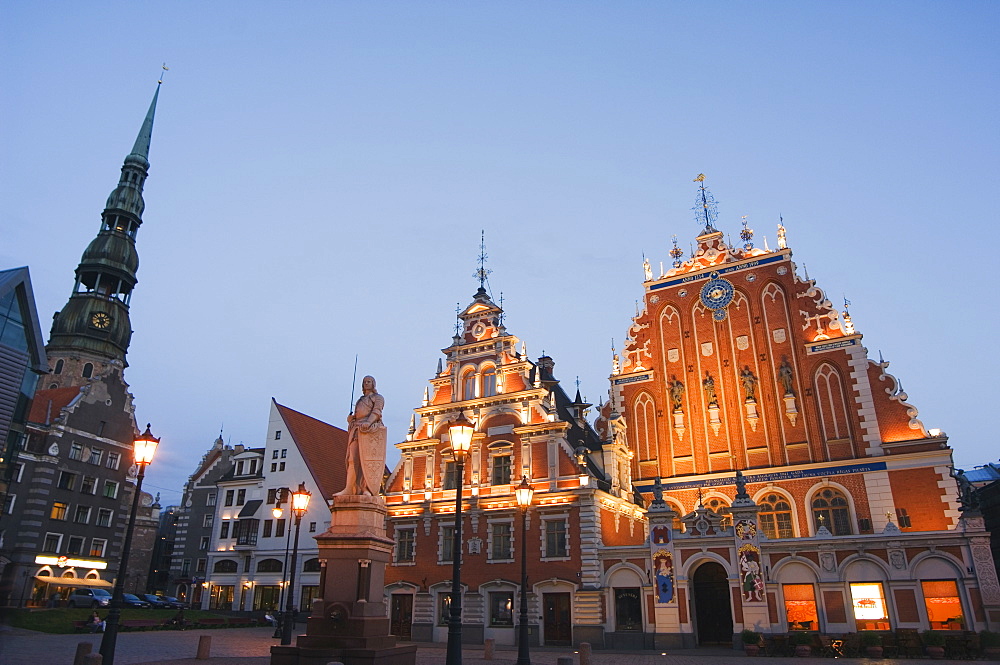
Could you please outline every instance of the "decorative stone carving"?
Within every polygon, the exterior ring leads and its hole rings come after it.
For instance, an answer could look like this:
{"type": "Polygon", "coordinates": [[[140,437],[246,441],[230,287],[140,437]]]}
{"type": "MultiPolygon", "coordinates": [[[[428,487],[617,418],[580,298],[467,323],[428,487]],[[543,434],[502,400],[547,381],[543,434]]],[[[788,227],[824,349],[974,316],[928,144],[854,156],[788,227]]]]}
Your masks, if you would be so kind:
{"type": "Polygon", "coordinates": [[[889,553],[890,562],[893,567],[898,570],[902,570],[905,569],[907,564],[905,554],[903,550],[891,550],[889,553]]]}
{"type": "Polygon", "coordinates": [[[836,570],[836,558],[834,552],[820,552],[820,561],[821,567],[824,571],[832,573],[836,570]]]}

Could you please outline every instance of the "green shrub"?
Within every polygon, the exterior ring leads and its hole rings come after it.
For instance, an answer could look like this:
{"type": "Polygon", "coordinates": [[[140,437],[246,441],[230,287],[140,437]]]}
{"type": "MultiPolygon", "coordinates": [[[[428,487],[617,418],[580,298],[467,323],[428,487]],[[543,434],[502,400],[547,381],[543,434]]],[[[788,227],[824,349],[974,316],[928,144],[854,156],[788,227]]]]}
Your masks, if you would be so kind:
{"type": "Polygon", "coordinates": [[[880,634],[870,631],[865,631],[860,633],[860,645],[867,647],[882,646],[882,638],[880,634]]]}
{"type": "Polygon", "coordinates": [[[925,630],[923,633],[923,637],[922,641],[925,646],[930,646],[937,647],[944,646],[945,642],[945,635],[939,631],[929,630],[925,630]]]}
{"type": "Polygon", "coordinates": [[[813,636],[812,633],[799,631],[789,633],[789,643],[794,646],[811,645],[813,640],[813,636]]]}
{"type": "Polygon", "coordinates": [[[748,628],[744,628],[741,634],[742,641],[744,644],[757,645],[760,643],[762,637],[760,633],[748,628]]]}

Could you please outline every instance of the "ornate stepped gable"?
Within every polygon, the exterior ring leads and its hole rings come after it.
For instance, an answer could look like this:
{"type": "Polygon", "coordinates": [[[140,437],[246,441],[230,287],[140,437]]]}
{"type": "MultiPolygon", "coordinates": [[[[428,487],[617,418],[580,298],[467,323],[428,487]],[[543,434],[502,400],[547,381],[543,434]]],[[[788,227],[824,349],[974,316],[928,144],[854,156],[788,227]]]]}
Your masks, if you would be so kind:
{"type": "Polygon", "coordinates": [[[889,452],[882,444],[903,442],[940,448],[944,441],[928,434],[894,377],[885,372],[888,363],[869,360],[847,310],[839,314],[813,279],[801,277],[786,245],[784,227],[779,225],[779,245],[776,250],[753,248],[752,231],[744,226],[744,246],[730,247],[713,227],[697,237],[697,249],[685,262],[674,241],[674,266],[654,279],[647,261],[643,308],[634,318],[620,359],[616,355],[612,380],[614,403],[602,406],[602,417],[609,418],[612,406],[629,420],[629,445],[635,456],[633,472],[640,479],[876,456],[889,452]]]}

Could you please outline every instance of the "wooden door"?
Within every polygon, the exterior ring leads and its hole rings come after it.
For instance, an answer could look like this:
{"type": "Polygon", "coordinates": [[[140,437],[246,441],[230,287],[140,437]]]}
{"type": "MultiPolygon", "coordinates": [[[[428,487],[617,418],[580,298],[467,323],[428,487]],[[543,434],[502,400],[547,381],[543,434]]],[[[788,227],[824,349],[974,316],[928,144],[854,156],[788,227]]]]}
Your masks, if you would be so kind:
{"type": "Polygon", "coordinates": [[[391,597],[391,620],[390,633],[400,639],[407,640],[411,639],[412,610],[413,598],[413,594],[393,594],[391,597]]]}
{"type": "Polygon", "coordinates": [[[544,640],[545,645],[560,646],[570,645],[572,640],[572,631],[569,593],[544,593],[543,598],[544,640]]]}

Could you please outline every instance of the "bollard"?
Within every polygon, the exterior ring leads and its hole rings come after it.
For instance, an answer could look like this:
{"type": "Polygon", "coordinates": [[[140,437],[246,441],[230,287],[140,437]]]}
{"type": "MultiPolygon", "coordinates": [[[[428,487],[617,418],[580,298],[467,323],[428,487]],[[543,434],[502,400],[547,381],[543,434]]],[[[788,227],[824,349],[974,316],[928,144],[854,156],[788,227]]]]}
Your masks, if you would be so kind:
{"type": "Polygon", "coordinates": [[[103,656],[99,653],[89,653],[84,656],[83,661],[83,665],[102,665],[103,661],[103,656]]]}
{"type": "Polygon", "coordinates": [[[484,654],[483,656],[484,660],[493,660],[494,656],[495,642],[495,638],[488,638],[484,640],[484,654]]]}
{"type": "Polygon", "coordinates": [[[84,665],[84,657],[92,652],[92,644],[89,642],[82,642],[77,644],[76,652],[73,663],[73,665],[84,665]]]}
{"type": "Polygon", "coordinates": [[[198,645],[196,659],[210,659],[211,643],[211,635],[203,635],[200,636],[198,645]]]}
{"type": "Polygon", "coordinates": [[[590,643],[585,642],[581,642],[578,647],[579,651],[579,665],[592,665],[592,648],[590,643]]]}

